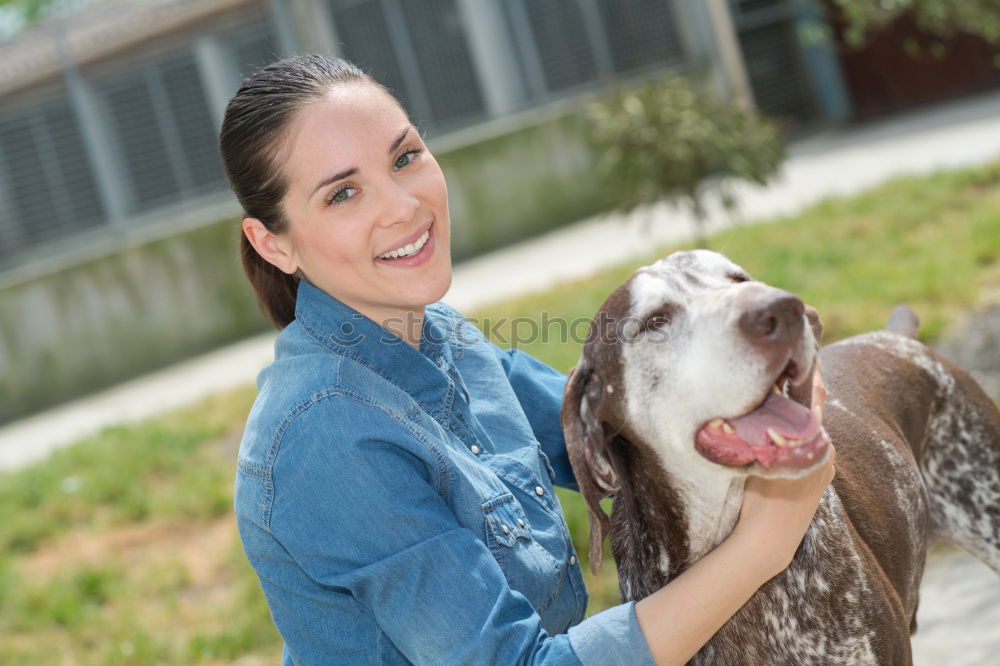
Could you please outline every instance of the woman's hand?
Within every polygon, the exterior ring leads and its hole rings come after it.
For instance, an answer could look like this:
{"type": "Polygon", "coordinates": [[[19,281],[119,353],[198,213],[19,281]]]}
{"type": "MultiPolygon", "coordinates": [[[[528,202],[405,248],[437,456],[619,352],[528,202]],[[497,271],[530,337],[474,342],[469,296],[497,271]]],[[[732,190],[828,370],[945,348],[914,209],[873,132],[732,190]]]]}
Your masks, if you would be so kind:
{"type": "Polygon", "coordinates": [[[747,482],[739,520],[730,538],[745,542],[763,571],[776,575],[789,565],[816,512],[820,500],[835,475],[834,467],[835,451],[831,443],[829,458],[823,465],[806,476],[799,479],[766,479],[752,476],[747,482]]]}
{"type": "MultiPolygon", "coordinates": [[[[740,517],[732,536],[745,543],[757,557],[765,572],[779,573],[789,565],[817,509],[819,501],[834,477],[835,448],[830,444],[830,453],[826,462],[807,476],[797,479],[766,479],[752,476],[747,482],[740,517]]],[[[827,393],[817,364],[814,370],[811,404],[822,422],[823,408],[827,393]]]]}
{"type": "Polygon", "coordinates": [[[819,362],[817,361],[814,366],[812,380],[812,390],[810,406],[818,415],[820,422],[822,422],[824,413],[825,403],[828,393],[822,378],[819,362]]]}

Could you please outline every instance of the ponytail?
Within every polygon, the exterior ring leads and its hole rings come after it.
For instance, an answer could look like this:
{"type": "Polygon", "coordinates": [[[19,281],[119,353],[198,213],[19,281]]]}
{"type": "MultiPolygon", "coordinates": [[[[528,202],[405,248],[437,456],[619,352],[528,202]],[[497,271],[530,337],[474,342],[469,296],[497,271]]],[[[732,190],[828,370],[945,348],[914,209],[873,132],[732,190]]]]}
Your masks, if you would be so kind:
{"type": "Polygon", "coordinates": [[[297,289],[300,278],[282,271],[262,257],[253,247],[246,236],[241,232],[240,250],[243,269],[257,295],[259,306],[280,331],[295,319],[297,289]]]}

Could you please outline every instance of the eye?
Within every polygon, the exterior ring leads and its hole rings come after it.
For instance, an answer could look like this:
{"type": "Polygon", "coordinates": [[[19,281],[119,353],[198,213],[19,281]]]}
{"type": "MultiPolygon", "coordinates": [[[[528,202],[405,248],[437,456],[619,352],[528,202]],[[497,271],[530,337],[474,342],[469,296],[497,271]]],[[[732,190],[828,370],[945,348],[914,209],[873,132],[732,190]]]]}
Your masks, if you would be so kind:
{"type": "Polygon", "coordinates": [[[346,201],[354,196],[358,189],[349,185],[345,185],[334,192],[327,200],[327,205],[336,205],[346,203],[346,201]]]}
{"type": "Polygon", "coordinates": [[[670,325],[672,318],[671,312],[667,311],[657,311],[650,315],[645,322],[645,328],[648,330],[653,330],[662,329],[670,325]]]}
{"type": "Polygon", "coordinates": [[[750,276],[744,273],[732,273],[726,276],[728,279],[735,283],[740,283],[744,282],[751,281],[750,276]]]}
{"type": "Polygon", "coordinates": [[[407,151],[398,158],[393,165],[397,170],[405,167],[412,163],[422,151],[421,149],[412,149],[407,151]]]}

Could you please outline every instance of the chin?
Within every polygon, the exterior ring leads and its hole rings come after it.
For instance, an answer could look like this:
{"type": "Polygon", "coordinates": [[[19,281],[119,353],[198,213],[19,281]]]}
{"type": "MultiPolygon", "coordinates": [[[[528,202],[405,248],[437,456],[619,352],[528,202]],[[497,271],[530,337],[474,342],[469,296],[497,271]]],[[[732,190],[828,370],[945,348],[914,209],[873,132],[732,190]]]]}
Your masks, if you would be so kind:
{"type": "Polygon", "coordinates": [[[451,285],[453,277],[451,268],[450,257],[448,257],[447,264],[443,269],[439,269],[435,271],[434,275],[414,286],[420,293],[414,296],[419,303],[414,304],[424,306],[440,301],[448,291],[451,285]]]}

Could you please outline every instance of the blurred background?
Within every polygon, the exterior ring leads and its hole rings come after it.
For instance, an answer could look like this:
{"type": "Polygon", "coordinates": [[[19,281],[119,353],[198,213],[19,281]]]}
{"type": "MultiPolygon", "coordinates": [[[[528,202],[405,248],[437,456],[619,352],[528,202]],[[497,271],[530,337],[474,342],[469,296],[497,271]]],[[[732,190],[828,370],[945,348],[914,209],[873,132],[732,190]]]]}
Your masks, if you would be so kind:
{"type": "MultiPolygon", "coordinates": [[[[242,557],[231,515],[233,467],[256,372],[268,361],[272,337],[241,272],[236,251],[240,211],[224,180],[215,142],[225,105],[245,75],[283,55],[316,51],[344,56],[366,69],[403,101],[446,172],[457,277],[447,300],[479,319],[587,318],[635,267],[692,242],[723,250],[761,279],[797,292],[820,310],[830,341],[882,325],[892,304],[910,302],[925,321],[922,337],[973,371],[995,398],[1000,394],[1000,11],[991,0],[362,0],[0,0],[0,468],[0,643],[0,664],[274,664],[281,649],[254,577],[242,557]]],[[[997,576],[938,546],[928,576],[918,663],[986,663],[1000,648],[997,576]]],[[[574,365],[580,346],[570,339],[521,339],[519,345],[563,371],[574,365]]],[[[586,521],[578,496],[559,494],[581,555],[585,555],[586,521]]],[[[590,584],[594,612],[618,601],[612,565],[590,584]]]]}

